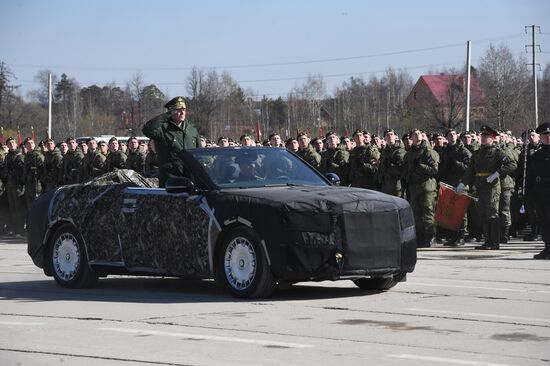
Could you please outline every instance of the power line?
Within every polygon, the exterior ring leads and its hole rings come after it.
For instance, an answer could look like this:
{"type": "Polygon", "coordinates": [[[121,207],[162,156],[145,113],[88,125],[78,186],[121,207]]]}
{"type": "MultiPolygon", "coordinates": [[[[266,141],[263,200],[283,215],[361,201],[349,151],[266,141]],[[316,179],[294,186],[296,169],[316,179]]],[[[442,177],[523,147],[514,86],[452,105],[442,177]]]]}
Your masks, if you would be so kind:
{"type": "MultiPolygon", "coordinates": [[[[336,58],[307,60],[272,63],[249,64],[237,65],[217,66],[197,67],[199,69],[228,69],[251,68],[296,65],[304,64],[323,63],[354,60],[406,54],[458,47],[463,47],[463,42],[459,43],[423,48],[397,51],[357,56],[353,56],[336,58]]],[[[104,71],[108,70],[117,71],[139,70],[146,71],[179,71],[190,70],[196,67],[105,67],[60,66],[43,65],[27,64],[14,64],[9,67],[32,68],[44,68],[74,70],[91,70],[104,71]]],[[[483,43],[505,39],[509,39],[523,37],[523,35],[514,34],[495,38],[475,40],[474,43],[483,43]]]]}

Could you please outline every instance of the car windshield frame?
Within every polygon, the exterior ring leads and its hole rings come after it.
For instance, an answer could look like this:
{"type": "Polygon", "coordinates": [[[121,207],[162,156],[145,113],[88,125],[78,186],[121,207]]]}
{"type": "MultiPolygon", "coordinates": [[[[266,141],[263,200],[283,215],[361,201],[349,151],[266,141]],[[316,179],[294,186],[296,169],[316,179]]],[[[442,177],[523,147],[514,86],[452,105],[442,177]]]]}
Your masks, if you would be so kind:
{"type": "Polygon", "coordinates": [[[197,164],[212,183],[219,189],[272,187],[283,186],[330,186],[331,184],[325,177],[295,154],[283,148],[263,147],[217,147],[213,148],[202,148],[185,150],[197,164]]]}

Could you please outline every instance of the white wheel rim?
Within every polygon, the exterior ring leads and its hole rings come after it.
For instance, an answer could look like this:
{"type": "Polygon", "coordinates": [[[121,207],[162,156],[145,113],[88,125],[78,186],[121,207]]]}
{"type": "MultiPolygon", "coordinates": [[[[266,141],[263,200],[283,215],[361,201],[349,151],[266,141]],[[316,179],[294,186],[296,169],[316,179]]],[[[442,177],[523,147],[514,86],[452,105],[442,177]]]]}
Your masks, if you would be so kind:
{"type": "Polygon", "coordinates": [[[255,276],[257,265],[256,253],[252,244],[249,240],[243,237],[236,237],[231,241],[227,247],[224,258],[224,266],[226,278],[230,285],[237,290],[245,290],[251,285],[255,276]]]}
{"type": "Polygon", "coordinates": [[[63,233],[57,240],[54,245],[53,256],[53,263],[54,269],[59,278],[65,281],[69,281],[75,277],[79,268],[80,262],[80,250],[77,239],[71,233],[63,233]]]}

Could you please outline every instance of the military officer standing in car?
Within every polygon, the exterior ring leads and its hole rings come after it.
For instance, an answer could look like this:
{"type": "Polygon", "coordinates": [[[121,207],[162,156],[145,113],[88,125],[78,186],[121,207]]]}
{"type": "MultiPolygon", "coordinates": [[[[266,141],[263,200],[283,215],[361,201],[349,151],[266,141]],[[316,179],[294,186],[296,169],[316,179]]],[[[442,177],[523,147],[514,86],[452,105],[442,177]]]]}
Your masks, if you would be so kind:
{"type": "Polygon", "coordinates": [[[550,259],[550,122],[539,125],[536,131],[540,136],[542,144],[541,148],[532,155],[527,168],[526,183],[526,193],[531,194],[535,197],[537,218],[545,248],[539,253],[534,255],[534,259],[550,259]]]}
{"type": "Polygon", "coordinates": [[[497,132],[488,126],[482,126],[481,131],[481,148],[473,153],[470,164],[463,178],[457,187],[457,192],[461,192],[465,190],[466,186],[475,186],[479,199],[479,203],[480,215],[483,219],[483,224],[485,243],[481,246],[476,247],[476,249],[498,250],[500,238],[499,209],[499,205],[501,190],[501,186],[499,177],[504,177],[512,172],[516,167],[516,163],[505,153],[494,144],[497,132]]]}
{"type": "Polygon", "coordinates": [[[27,211],[29,211],[34,201],[42,192],[42,184],[41,182],[43,174],[44,162],[44,158],[40,149],[36,149],[34,140],[27,138],[24,141],[27,151],[25,158],[25,165],[24,170],[25,174],[24,178],[25,182],[25,198],[27,211]]]}
{"type": "Polygon", "coordinates": [[[169,111],[147,122],[144,126],[142,130],[145,136],[155,140],[155,145],[160,167],[159,176],[159,187],[164,187],[168,178],[172,176],[181,176],[185,174],[185,169],[181,160],[178,155],[183,149],[187,149],[198,148],[200,143],[200,135],[197,129],[188,121],[186,121],[186,105],[183,97],[179,96],[174,98],[164,105],[169,111]]]}

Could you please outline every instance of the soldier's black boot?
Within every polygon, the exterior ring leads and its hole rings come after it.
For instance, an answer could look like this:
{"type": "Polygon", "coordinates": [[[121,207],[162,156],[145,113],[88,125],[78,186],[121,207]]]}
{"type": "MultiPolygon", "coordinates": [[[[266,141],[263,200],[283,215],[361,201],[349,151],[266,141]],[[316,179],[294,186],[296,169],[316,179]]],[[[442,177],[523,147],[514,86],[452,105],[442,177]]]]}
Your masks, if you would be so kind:
{"type": "Polygon", "coordinates": [[[538,238],[538,228],[536,225],[532,225],[531,228],[531,233],[524,237],[524,240],[527,241],[536,241],[538,238]]]}
{"type": "Polygon", "coordinates": [[[504,243],[504,244],[508,243],[509,239],[509,227],[505,226],[506,227],[502,227],[502,229],[500,233],[500,243],[504,243]]]}
{"type": "Polygon", "coordinates": [[[550,246],[546,246],[541,252],[533,256],[534,259],[550,259],[550,246]]]}
{"type": "Polygon", "coordinates": [[[499,230],[500,232],[499,223],[499,219],[491,219],[486,223],[484,224],[485,234],[486,240],[484,245],[476,247],[476,249],[487,250],[496,250],[500,249],[499,244],[499,230]]]}
{"type": "Polygon", "coordinates": [[[452,238],[451,238],[443,245],[448,246],[454,246],[452,247],[460,246],[464,245],[465,241],[464,240],[464,232],[462,231],[460,231],[453,234],[452,238]]]}

